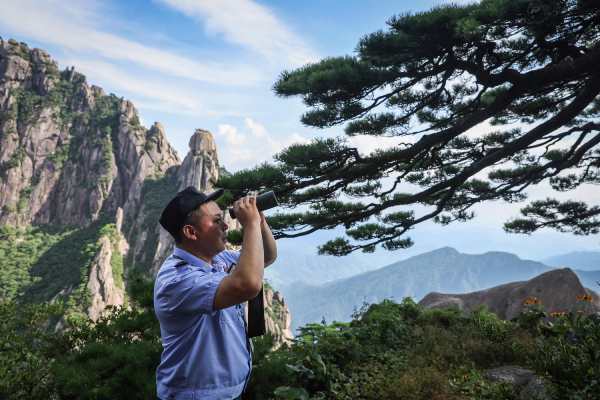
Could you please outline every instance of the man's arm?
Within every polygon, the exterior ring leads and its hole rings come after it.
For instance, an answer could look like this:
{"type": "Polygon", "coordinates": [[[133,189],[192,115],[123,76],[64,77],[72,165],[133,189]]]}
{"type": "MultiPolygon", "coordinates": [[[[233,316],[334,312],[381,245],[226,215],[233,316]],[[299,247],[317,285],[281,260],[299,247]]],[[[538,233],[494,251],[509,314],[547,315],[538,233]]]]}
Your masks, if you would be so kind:
{"type": "Polygon", "coordinates": [[[277,256],[277,249],[275,240],[271,231],[266,221],[262,212],[260,212],[261,220],[261,232],[263,244],[264,254],[264,266],[265,268],[270,265],[276,260],[277,256]]]}
{"type": "Polygon", "coordinates": [[[221,310],[254,298],[261,291],[264,271],[264,253],[260,215],[256,207],[256,192],[252,197],[252,201],[247,197],[234,203],[234,211],[244,230],[242,249],[235,269],[231,274],[222,279],[215,293],[212,307],[213,311],[221,310]]]}

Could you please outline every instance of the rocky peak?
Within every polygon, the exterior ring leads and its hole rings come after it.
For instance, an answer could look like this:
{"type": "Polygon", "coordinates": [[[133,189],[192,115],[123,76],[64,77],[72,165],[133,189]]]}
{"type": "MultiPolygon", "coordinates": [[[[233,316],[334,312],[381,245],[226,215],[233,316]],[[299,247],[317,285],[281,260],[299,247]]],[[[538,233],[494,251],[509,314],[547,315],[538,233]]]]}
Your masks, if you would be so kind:
{"type": "MultiPolygon", "coordinates": [[[[285,343],[291,344],[289,340],[293,339],[293,334],[290,328],[291,320],[291,314],[285,302],[285,300],[279,291],[275,291],[269,284],[265,283],[263,286],[263,300],[265,308],[265,319],[266,331],[275,337],[275,341],[273,350],[277,349],[285,343]]],[[[248,311],[246,302],[246,311],[248,311]]]]}
{"type": "Polygon", "coordinates": [[[217,147],[211,132],[206,130],[200,129],[196,129],[195,133],[190,139],[189,145],[190,151],[194,153],[194,155],[204,155],[208,156],[212,158],[218,159],[217,147]]]}
{"type": "Polygon", "coordinates": [[[212,133],[206,130],[197,129],[189,143],[190,149],[179,170],[177,175],[178,179],[181,183],[179,190],[189,186],[193,186],[199,189],[202,188],[208,193],[212,192],[212,185],[210,182],[211,177],[218,178],[218,155],[216,145],[212,133]]]}
{"type": "Polygon", "coordinates": [[[29,54],[31,62],[37,65],[42,64],[47,64],[51,62],[51,58],[50,54],[43,50],[36,48],[35,48],[29,52],[29,54]]]}

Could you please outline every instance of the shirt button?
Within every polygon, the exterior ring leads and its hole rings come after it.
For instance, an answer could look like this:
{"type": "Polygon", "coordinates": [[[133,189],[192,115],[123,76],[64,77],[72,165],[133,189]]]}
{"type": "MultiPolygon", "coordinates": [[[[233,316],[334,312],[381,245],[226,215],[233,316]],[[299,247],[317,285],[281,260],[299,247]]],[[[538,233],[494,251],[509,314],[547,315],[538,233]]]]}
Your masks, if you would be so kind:
{"type": "Polygon", "coordinates": [[[175,396],[172,392],[169,396],[170,398],[174,398],[175,396]]]}

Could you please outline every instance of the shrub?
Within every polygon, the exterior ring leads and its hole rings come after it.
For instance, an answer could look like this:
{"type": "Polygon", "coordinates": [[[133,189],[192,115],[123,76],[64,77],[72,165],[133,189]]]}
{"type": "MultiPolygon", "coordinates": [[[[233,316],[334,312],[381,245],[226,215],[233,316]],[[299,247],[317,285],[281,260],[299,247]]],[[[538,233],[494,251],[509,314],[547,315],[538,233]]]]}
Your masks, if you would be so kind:
{"type": "Polygon", "coordinates": [[[9,169],[15,168],[20,166],[21,163],[25,160],[26,154],[25,149],[22,147],[18,147],[9,160],[6,164],[6,168],[9,169]]]}
{"type": "MultiPolygon", "coordinates": [[[[554,331],[544,330],[548,335],[555,334],[546,339],[538,341],[533,352],[528,351],[519,343],[515,339],[510,323],[487,321],[477,318],[472,319],[476,331],[493,343],[499,344],[513,353],[523,365],[548,382],[549,388],[559,399],[579,399],[596,398],[600,392],[600,332],[600,326],[591,321],[584,319],[582,314],[576,315],[570,312],[560,318],[559,323],[561,328],[554,331]],[[564,337],[569,334],[574,334],[581,339],[579,344],[566,344],[564,337]]],[[[522,326],[536,337],[541,330],[540,318],[528,319],[528,324],[537,323],[538,327],[522,326]]]]}
{"type": "MultiPolygon", "coordinates": [[[[291,346],[268,354],[254,366],[248,387],[248,398],[253,399],[284,398],[289,399],[331,399],[335,398],[364,399],[462,399],[467,395],[491,399],[497,385],[488,383],[481,375],[481,369],[492,365],[515,361],[515,357],[511,352],[488,343],[484,338],[472,338],[470,318],[463,316],[456,307],[443,310],[425,310],[406,297],[400,304],[392,300],[386,300],[376,305],[365,304],[355,314],[353,323],[308,324],[300,329],[300,334],[291,346]],[[468,381],[460,380],[463,375],[468,377],[468,381]]],[[[487,313],[487,307],[480,307],[472,312],[487,320],[497,321],[497,316],[487,313]]]]}

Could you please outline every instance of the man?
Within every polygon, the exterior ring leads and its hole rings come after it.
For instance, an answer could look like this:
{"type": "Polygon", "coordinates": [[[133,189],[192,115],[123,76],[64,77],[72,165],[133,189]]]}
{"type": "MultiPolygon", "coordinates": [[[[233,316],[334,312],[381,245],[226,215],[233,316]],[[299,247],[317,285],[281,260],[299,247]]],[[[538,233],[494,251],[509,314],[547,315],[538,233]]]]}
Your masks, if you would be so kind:
{"type": "Polygon", "coordinates": [[[164,350],[156,373],[158,398],[163,400],[178,399],[239,399],[248,382],[251,370],[251,344],[247,334],[243,302],[253,298],[261,291],[264,268],[275,261],[277,254],[275,241],[263,215],[256,208],[256,194],[241,199],[234,203],[235,215],[244,229],[243,246],[240,253],[225,251],[228,225],[223,221],[223,213],[214,201],[223,193],[222,188],[207,196],[190,186],[177,194],[164,209],[159,222],[175,239],[174,253],[162,264],[157,277],[154,292],[155,311],[160,322],[164,350]]]}

